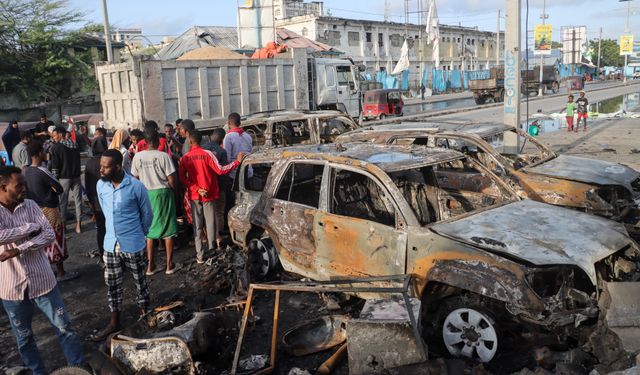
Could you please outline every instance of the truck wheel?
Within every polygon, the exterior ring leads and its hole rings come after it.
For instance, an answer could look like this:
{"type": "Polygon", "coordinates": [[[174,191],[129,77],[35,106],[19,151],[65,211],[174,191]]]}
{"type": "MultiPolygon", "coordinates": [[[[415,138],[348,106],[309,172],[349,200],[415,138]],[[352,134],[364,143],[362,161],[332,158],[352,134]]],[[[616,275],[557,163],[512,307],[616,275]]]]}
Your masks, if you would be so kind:
{"type": "Polygon", "coordinates": [[[485,99],[482,97],[478,97],[474,98],[475,102],[477,105],[481,105],[485,103],[485,99]]]}
{"type": "Polygon", "coordinates": [[[498,93],[498,95],[494,97],[494,102],[499,103],[504,101],[504,90],[500,90],[498,93]]]}
{"type": "Polygon", "coordinates": [[[431,334],[432,347],[437,350],[440,348],[442,353],[457,357],[476,359],[484,363],[490,362],[498,353],[500,335],[498,322],[495,318],[496,314],[490,310],[489,305],[483,304],[478,297],[466,295],[461,295],[446,299],[441,305],[433,317],[427,335],[431,334]]]}
{"type": "Polygon", "coordinates": [[[279,262],[277,252],[272,240],[268,237],[250,239],[248,247],[248,266],[250,274],[253,280],[264,280],[278,269],[279,262]]]}

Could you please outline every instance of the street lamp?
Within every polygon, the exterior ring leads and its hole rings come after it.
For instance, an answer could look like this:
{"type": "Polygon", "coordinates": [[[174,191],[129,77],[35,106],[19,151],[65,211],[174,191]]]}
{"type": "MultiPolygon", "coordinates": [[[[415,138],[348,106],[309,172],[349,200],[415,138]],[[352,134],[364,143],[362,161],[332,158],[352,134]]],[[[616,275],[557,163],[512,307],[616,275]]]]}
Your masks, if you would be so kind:
{"type": "MultiPolygon", "coordinates": [[[[629,34],[629,24],[630,8],[630,4],[631,0],[619,0],[619,2],[627,2],[627,15],[625,29],[625,34],[629,34]]],[[[628,54],[625,54],[625,60],[623,72],[623,81],[626,85],[627,81],[627,77],[626,74],[628,62],[628,54]]]]}

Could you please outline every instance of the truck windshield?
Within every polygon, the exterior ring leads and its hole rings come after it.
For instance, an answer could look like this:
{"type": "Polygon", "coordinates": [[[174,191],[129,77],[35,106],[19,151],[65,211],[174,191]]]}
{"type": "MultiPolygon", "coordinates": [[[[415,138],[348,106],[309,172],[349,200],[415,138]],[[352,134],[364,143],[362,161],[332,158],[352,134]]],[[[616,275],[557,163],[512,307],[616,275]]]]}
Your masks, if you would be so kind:
{"type": "Polygon", "coordinates": [[[353,86],[354,82],[350,66],[336,66],[337,78],[339,87],[340,86],[353,86]]]}

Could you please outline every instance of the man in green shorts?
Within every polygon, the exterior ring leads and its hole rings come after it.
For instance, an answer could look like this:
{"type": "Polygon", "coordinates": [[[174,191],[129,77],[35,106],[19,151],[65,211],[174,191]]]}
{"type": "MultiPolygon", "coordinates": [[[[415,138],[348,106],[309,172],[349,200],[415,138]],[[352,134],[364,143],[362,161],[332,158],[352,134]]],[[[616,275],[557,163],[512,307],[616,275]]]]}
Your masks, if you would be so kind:
{"type": "Polygon", "coordinates": [[[180,269],[182,265],[172,262],[173,244],[173,238],[177,233],[177,223],[175,201],[175,177],[176,169],[170,156],[166,152],[158,151],[159,141],[159,135],[156,129],[146,129],[145,134],[145,139],[148,146],[147,150],[137,152],[133,159],[131,167],[131,174],[142,182],[147,189],[153,212],[153,221],[147,237],[147,250],[148,264],[146,275],[150,276],[160,271],[155,266],[154,260],[156,240],[164,240],[166,251],[166,268],[165,273],[169,275],[174,273],[180,269]]]}

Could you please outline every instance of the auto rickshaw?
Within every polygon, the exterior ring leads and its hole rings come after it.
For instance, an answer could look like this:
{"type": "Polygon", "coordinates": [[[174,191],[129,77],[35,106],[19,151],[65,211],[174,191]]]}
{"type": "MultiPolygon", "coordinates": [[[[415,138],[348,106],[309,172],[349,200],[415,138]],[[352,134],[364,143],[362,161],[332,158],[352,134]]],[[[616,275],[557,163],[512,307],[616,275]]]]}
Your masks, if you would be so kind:
{"type": "Polygon", "coordinates": [[[401,91],[396,89],[377,89],[365,91],[363,95],[364,99],[363,112],[363,118],[368,119],[374,118],[383,119],[388,116],[403,116],[403,103],[401,91]]]}

